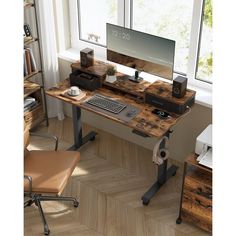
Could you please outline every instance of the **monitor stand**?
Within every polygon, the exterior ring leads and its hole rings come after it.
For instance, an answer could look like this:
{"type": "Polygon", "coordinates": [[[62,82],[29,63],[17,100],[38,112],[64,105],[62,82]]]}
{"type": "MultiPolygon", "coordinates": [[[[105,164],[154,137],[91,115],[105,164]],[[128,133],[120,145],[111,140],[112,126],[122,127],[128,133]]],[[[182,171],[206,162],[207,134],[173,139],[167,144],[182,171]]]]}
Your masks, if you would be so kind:
{"type": "Polygon", "coordinates": [[[133,82],[139,83],[144,79],[141,77],[139,77],[139,75],[141,71],[136,70],[135,73],[135,75],[134,76],[130,76],[129,79],[129,80],[133,82]]]}

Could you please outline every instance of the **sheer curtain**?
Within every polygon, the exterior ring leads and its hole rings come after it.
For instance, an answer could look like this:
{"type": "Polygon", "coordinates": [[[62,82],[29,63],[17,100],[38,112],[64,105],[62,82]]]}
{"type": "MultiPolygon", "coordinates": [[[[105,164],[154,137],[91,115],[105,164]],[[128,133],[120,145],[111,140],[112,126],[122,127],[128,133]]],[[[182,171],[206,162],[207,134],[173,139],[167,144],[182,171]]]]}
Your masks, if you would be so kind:
{"type": "MultiPolygon", "coordinates": [[[[45,89],[47,89],[54,86],[60,81],[58,63],[57,53],[57,49],[55,31],[54,19],[53,4],[52,0],[36,0],[36,6],[38,10],[39,24],[39,31],[41,42],[42,59],[44,73],[45,83],[45,89]]],[[[60,120],[64,119],[63,106],[62,102],[57,99],[52,98],[46,95],[48,113],[48,117],[56,117],[60,120]]]]}

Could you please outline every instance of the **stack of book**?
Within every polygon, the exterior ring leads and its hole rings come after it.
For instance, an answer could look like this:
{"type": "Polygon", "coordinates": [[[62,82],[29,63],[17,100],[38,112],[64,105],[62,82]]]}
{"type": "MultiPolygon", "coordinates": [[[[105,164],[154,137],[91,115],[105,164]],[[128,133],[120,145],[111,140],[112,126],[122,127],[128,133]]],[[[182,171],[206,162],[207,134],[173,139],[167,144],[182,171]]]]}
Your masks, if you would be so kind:
{"type": "Polygon", "coordinates": [[[35,59],[31,48],[27,47],[25,47],[24,50],[23,55],[24,53],[24,76],[28,76],[32,74],[32,73],[37,71],[35,59]]]}
{"type": "Polygon", "coordinates": [[[38,103],[38,101],[34,98],[29,96],[25,98],[24,101],[24,112],[27,111],[28,111],[35,107],[38,103]]]}

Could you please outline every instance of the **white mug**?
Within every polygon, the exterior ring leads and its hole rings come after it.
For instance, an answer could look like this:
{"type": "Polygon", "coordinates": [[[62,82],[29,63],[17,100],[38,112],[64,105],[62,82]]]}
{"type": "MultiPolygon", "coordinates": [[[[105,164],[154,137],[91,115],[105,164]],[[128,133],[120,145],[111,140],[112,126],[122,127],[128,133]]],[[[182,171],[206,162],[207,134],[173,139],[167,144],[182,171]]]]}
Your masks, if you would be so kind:
{"type": "Polygon", "coordinates": [[[80,91],[80,89],[76,86],[72,86],[71,88],[70,86],[69,93],[71,95],[79,95],[80,91]]]}

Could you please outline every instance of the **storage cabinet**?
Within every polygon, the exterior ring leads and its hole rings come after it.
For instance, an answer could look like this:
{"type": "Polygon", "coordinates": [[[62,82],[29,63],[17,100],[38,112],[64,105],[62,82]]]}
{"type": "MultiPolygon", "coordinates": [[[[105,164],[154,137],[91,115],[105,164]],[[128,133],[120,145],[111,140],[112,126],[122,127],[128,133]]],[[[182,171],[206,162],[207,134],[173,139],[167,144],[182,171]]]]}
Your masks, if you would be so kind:
{"type": "Polygon", "coordinates": [[[44,76],[42,64],[41,50],[39,36],[37,13],[37,6],[35,1],[24,0],[24,5],[24,59],[24,98],[35,99],[36,103],[32,106],[24,111],[24,119],[27,125],[32,129],[40,123],[45,121],[48,126],[47,108],[46,103],[46,98],[44,88],[44,76]]]}
{"type": "Polygon", "coordinates": [[[191,153],[186,159],[184,165],[183,183],[182,188],[181,198],[180,205],[179,216],[176,221],[177,224],[181,224],[182,220],[193,223],[199,227],[209,232],[212,232],[212,170],[206,167],[199,165],[197,161],[197,154],[191,153]]]}

